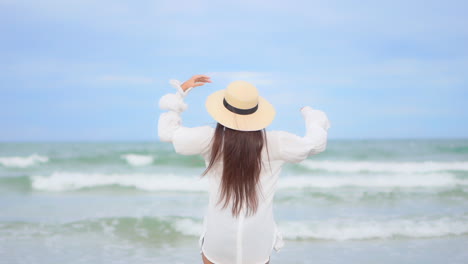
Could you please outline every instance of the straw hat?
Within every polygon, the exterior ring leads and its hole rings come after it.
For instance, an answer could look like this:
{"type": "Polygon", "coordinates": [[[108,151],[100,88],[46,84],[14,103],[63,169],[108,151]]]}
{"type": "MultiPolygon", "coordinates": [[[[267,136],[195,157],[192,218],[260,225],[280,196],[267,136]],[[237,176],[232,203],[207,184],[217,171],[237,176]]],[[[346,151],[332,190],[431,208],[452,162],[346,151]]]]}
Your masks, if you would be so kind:
{"type": "Polygon", "coordinates": [[[260,130],[268,126],[273,120],[276,113],[274,107],[266,100],[262,97],[259,96],[257,88],[249,82],[239,80],[230,83],[226,89],[217,91],[208,96],[206,103],[206,107],[208,112],[216,121],[229,128],[242,131],[255,131],[260,130]]]}

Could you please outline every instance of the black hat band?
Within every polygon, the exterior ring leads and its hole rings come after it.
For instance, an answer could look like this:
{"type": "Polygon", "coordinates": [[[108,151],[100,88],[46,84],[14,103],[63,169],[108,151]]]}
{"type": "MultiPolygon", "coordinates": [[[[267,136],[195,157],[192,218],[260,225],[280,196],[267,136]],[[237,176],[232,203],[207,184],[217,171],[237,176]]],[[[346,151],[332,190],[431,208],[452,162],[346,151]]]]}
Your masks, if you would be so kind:
{"type": "Polygon", "coordinates": [[[258,108],[258,103],[255,107],[248,109],[243,109],[237,108],[231,105],[224,99],[223,98],[223,103],[225,108],[234,113],[241,115],[247,115],[252,114],[256,112],[258,108]]]}

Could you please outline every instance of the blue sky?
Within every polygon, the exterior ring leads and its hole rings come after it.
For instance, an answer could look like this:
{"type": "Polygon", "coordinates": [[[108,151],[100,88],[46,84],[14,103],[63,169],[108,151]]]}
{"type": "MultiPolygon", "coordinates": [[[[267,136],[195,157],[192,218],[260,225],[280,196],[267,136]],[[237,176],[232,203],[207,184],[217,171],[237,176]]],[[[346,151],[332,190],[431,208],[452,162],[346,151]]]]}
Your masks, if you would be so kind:
{"type": "Polygon", "coordinates": [[[49,1],[0,0],[0,105],[0,141],[125,140],[157,140],[158,100],[164,93],[173,92],[168,79],[184,80],[195,74],[209,74],[214,83],[194,89],[187,98],[189,109],[183,115],[185,126],[196,126],[214,123],[204,108],[206,95],[223,88],[231,81],[240,79],[249,81],[256,85],[262,95],[276,107],[277,117],[268,129],[282,129],[302,135],[305,128],[299,110],[304,104],[325,111],[331,121],[330,138],[442,138],[466,137],[468,132],[468,21],[466,1],[276,1],[256,0],[222,1],[175,0],[161,1],[49,1]]]}

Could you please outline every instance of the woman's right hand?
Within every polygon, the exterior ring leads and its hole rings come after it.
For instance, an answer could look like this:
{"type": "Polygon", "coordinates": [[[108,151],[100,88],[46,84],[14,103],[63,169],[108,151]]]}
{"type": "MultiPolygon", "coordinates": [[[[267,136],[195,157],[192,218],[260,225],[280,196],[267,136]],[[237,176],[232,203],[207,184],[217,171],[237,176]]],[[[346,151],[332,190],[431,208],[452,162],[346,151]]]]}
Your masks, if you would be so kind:
{"type": "Polygon", "coordinates": [[[209,76],[205,75],[195,75],[181,85],[181,88],[185,91],[190,88],[192,87],[196,87],[204,85],[206,83],[210,83],[212,82],[209,76]]]}

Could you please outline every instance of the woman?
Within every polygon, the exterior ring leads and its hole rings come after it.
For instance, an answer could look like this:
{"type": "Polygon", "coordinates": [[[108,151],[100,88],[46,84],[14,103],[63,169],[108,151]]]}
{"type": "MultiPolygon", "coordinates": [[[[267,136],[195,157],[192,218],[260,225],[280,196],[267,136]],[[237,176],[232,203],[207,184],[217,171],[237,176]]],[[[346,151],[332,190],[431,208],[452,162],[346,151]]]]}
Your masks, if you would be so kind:
{"type": "Polygon", "coordinates": [[[306,123],[306,135],[302,137],[283,131],[264,131],[274,118],[275,110],[269,102],[258,95],[257,89],[250,83],[243,81],[235,81],[229,84],[226,89],[211,94],[206,101],[206,107],[209,113],[217,122],[216,128],[205,126],[190,128],[182,126],[180,115],[187,107],[183,99],[191,89],[211,82],[210,77],[203,75],[196,75],[182,84],[176,80],[169,81],[178,92],[163,96],[159,102],[162,110],[169,110],[159,115],[158,132],[161,141],[172,142],[177,153],[187,155],[202,154],[207,167],[203,175],[209,178],[209,205],[203,221],[203,231],[198,240],[203,263],[230,264],[261,264],[268,263],[273,249],[279,251],[283,244],[282,236],[276,225],[273,214],[272,204],[279,173],[285,162],[297,163],[312,155],[325,151],[327,140],[327,134],[330,124],[325,113],[307,106],[300,109],[306,123]]]}

